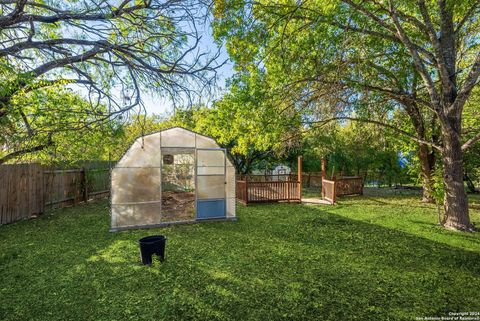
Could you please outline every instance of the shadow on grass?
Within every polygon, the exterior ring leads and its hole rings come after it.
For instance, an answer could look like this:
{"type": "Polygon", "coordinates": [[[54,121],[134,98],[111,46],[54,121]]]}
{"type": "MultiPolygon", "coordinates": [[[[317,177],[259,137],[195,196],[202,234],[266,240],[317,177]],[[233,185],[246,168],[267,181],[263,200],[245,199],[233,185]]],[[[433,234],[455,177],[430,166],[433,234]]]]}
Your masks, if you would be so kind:
{"type": "Polygon", "coordinates": [[[337,199],[338,204],[349,206],[391,206],[411,208],[428,209],[433,209],[435,205],[421,202],[420,198],[419,200],[415,199],[412,203],[412,196],[389,196],[381,197],[381,201],[379,196],[359,196],[341,197],[337,199]],[[409,201],[403,204],[399,202],[400,200],[409,201]]]}
{"type": "Polygon", "coordinates": [[[10,320],[27,319],[61,320],[68,319],[149,320],[153,319],[256,320],[280,319],[365,320],[411,320],[418,316],[441,316],[453,311],[478,311],[480,307],[477,297],[480,284],[480,253],[457,248],[399,231],[329,213],[322,207],[309,207],[298,205],[258,205],[238,208],[239,222],[212,223],[156,229],[109,233],[106,206],[97,204],[13,226],[1,227],[2,242],[0,246],[0,296],[0,319],[10,320]],[[148,234],[164,234],[168,237],[165,263],[148,267],[140,266],[137,239],[148,234]]]}

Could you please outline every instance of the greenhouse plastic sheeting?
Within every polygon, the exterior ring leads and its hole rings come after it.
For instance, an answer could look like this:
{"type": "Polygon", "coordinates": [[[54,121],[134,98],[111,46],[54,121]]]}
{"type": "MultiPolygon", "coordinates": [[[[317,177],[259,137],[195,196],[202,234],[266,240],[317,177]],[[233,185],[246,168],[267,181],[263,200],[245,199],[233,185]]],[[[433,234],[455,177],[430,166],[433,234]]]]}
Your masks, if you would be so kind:
{"type": "Polygon", "coordinates": [[[131,146],[112,171],[111,188],[111,220],[112,230],[126,228],[152,226],[181,222],[187,222],[212,218],[235,218],[235,170],[225,151],[213,139],[179,127],[176,127],[138,138],[131,146]]]}

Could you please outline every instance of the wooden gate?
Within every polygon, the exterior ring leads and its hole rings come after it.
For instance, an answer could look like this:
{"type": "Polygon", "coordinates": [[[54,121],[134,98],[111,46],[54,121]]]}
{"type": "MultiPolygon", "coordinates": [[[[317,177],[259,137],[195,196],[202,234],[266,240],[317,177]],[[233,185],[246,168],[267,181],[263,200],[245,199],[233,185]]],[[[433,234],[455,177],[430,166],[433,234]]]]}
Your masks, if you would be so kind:
{"type": "Polygon", "coordinates": [[[337,196],[356,195],[363,195],[363,178],[359,177],[345,177],[341,178],[338,178],[334,180],[330,180],[322,179],[322,198],[326,200],[332,204],[334,204],[337,196]]]}

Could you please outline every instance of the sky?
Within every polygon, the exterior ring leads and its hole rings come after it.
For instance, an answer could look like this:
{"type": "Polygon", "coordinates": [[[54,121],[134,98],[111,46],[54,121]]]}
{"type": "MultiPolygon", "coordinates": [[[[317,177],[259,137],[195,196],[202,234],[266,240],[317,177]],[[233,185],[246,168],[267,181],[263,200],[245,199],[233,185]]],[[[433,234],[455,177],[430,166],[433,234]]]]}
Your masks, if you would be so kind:
{"type": "MultiPolygon", "coordinates": [[[[153,114],[162,115],[170,112],[173,110],[171,102],[166,99],[163,99],[151,93],[143,92],[143,97],[142,98],[147,114],[151,115],[153,114]]],[[[202,31],[201,34],[202,38],[199,47],[202,52],[210,52],[213,56],[217,51],[219,49],[212,36],[212,30],[208,26],[207,30],[202,31]]],[[[218,91],[217,96],[219,96],[225,88],[225,81],[233,75],[233,63],[227,60],[227,63],[217,70],[217,75],[218,77],[217,82],[218,86],[217,91],[218,91]]],[[[218,59],[218,64],[229,59],[227,52],[223,45],[220,49],[220,55],[218,59]]]]}

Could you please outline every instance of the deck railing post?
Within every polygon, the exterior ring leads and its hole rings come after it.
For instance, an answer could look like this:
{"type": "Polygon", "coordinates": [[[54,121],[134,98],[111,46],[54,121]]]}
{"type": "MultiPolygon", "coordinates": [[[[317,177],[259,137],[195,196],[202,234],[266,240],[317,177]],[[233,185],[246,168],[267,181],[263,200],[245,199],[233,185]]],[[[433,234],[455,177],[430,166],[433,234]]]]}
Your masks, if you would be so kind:
{"type": "Polygon", "coordinates": [[[297,162],[298,162],[297,168],[298,184],[298,198],[299,202],[301,200],[302,192],[302,156],[298,156],[297,162]]]}
{"type": "Polygon", "coordinates": [[[361,186],[360,195],[362,195],[363,196],[364,182],[363,178],[361,178],[361,186]]]}
{"type": "Polygon", "coordinates": [[[323,156],[321,159],[322,181],[322,186],[321,190],[322,198],[325,196],[325,192],[324,183],[325,178],[326,164],[325,159],[323,156]]]}
{"type": "Polygon", "coordinates": [[[249,200],[248,193],[248,175],[246,175],[245,178],[245,191],[244,189],[245,195],[245,202],[247,205],[249,200]]]}
{"type": "Polygon", "coordinates": [[[336,200],[336,186],[337,184],[336,183],[338,182],[334,181],[333,182],[333,195],[332,200],[333,198],[332,204],[335,204],[336,200]]]}

